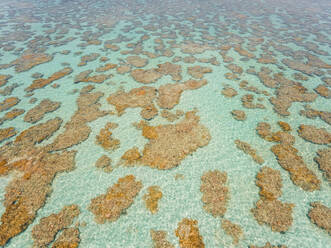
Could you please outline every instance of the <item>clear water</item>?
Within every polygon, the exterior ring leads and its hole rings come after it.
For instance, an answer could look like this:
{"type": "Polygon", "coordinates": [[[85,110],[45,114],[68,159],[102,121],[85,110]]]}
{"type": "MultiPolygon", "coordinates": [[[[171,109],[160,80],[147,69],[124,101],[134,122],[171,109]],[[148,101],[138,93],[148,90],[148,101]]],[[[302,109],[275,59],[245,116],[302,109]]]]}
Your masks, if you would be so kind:
{"type": "MultiPolygon", "coordinates": [[[[61,107],[55,111],[47,114],[37,124],[58,117],[67,123],[76,110],[76,102],[80,91],[87,83],[74,84],[74,77],[83,71],[96,68],[106,63],[120,64],[128,55],[120,53],[130,49],[126,45],[138,42],[143,35],[149,35],[148,39],[142,42],[143,51],[157,54],[157,58],[149,58],[141,53],[136,55],[149,60],[144,69],[156,68],[158,64],[172,61],[175,56],[202,58],[216,58],[220,65],[197,62],[190,64],[183,61],[174,62],[182,67],[182,82],[193,78],[187,72],[186,68],[197,65],[212,68],[213,72],[202,76],[208,81],[207,85],[195,90],[184,91],[174,110],[190,111],[196,108],[201,124],[208,128],[211,138],[208,145],[200,148],[182,160],[177,167],[167,170],[159,170],[144,166],[123,167],[118,165],[110,174],[95,167],[95,163],[101,155],[108,155],[116,166],[125,151],[136,145],[141,152],[148,141],[131,123],[142,121],[139,108],[128,108],[122,116],[107,115],[87,124],[93,129],[87,140],[67,150],[77,150],[75,170],[57,175],[51,185],[53,190],[31,224],[19,234],[9,240],[4,247],[30,247],[34,244],[31,234],[32,229],[42,218],[58,212],[66,205],[77,204],[81,212],[76,221],[87,223],[80,226],[80,247],[153,247],[150,229],[166,231],[168,240],[177,247],[181,247],[174,231],[183,218],[197,219],[200,234],[206,247],[234,247],[232,240],[221,228],[221,218],[215,218],[204,210],[200,191],[201,177],[205,172],[216,169],[227,173],[230,198],[224,218],[240,225],[245,235],[236,247],[263,246],[267,241],[275,245],[282,244],[288,247],[329,247],[331,242],[330,235],[312,223],[308,216],[311,202],[318,201],[331,208],[330,185],[314,160],[317,150],[330,147],[330,143],[321,145],[308,142],[300,137],[297,132],[299,125],[304,124],[324,128],[330,133],[331,126],[318,118],[309,119],[299,114],[306,102],[296,102],[289,108],[290,116],[282,116],[275,112],[268,99],[276,94],[276,90],[264,86],[257,76],[247,73],[247,69],[252,68],[258,73],[262,67],[268,67],[273,73],[282,72],[286,78],[294,80],[293,73],[302,73],[287,66],[280,61],[285,58],[292,59],[295,52],[303,51],[315,56],[328,64],[329,68],[318,68],[323,75],[305,75],[309,80],[299,82],[311,92],[320,84],[330,88],[322,79],[331,76],[331,8],[330,1],[302,1],[300,5],[293,1],[215,1],[172,1],[168,0],[122,1],[78,1],[12,1],[2,0],[0,4],[0,64],[7,64],[21,56],[32,39],[49,38],[52,42],[63,28],[68,30],[59,41],[72,37],[76,39],[63,45],[55,46],[45,42],[33,48],[34,53],[39,49],[54,56],[53,60],[33,67],[25,72],[16,72],[14,67],[0,69],[0,74],[8,74],[12,76],[0,90],[16,83],[20,85],[7,96],[0,96],[1,102],[12,95],[22,100],[14,107],[0,113],[0,118],[14,108],[25,109],[24,114],[1,124],[0,128],[15,127],[18,133],[34,125],[23,121],[25,114],[43,99],[61,102],[61,107]],[[259,225],[250,211],[259,198],[259,189],[255,183],[255,178],[262,166],[255,163],[250,156],[237,149],[234,143],[236,138],[249,143],[265,161],[264,165],[280,171],[283,184],[281,202],[295,203],[292,226],[285,233],[273,232],[268,225],[259,225]],[[321,182],[320,190],[307,192],[292,183],[288,173],[279,164],[270,149],[275,143],[263,140],[255,132],[258,122],[267,121],[276,131],[279,120],[289,123],[296,141],[294,147],[298,149],[308,168],[313,171],[321,182]],[[105,192],[120,178],[132,173],[144,185],[133,203],[117,221],[99,224],[94,221],[93,213],[87,209],[92,199],[105,192]],[[219,52],[222,45],[237,46],[239,38],[243,49],[249,49],[249,38],[262,38],[263,42],[253,45],[255,58],[247,60],[232,48],[225,54],[233,59],[232,63],[244,68],[239,80],[227,79],[225,75],[230,71],[219,52]],[[26,96],[24,89],[33,82],[32,74],[39,72],[46,78],[63,68],[62,63],[68,63],[73,70],[71,74],[55,81],[60,87],[54,88],[49,85],[34,91],[33,96],[26,96]],[[111,153],[95,143],[96,136],[109,120],[119,125],[113,132],[113,136],[120,141],[120,147],[111,153]],[[163,194],[157,214],[152,215],[145,206],[143,196],[151,185],[159,185],[163,194]],[[185,54],[180,48],[171,46],[172,42],[180,46],[185,40],[206,45],[212,48],[198,54],[185,54]],[[262,97],[265,109],[248,109],[243,107],[241,97],[246,94],[254,94],[255,98],[262,97]],[[102,44],[80,47],[84,32],[101,33],[96,39],[102,44]],[[99,58],[82,67],[77,66],[83,56],[94,52],[108,58],[108,62],[100,62],[99,58]],[[270,96],[258,95],[240,88],[238,83],[246,79],[250,85],[269,92],[270,96]],[[261,64],[257,60],[264,52],[264,47],[273,52],[277,64],[261,64]],[[169,58],[154,50],[157,38],[161,39],[165,47],[171,49],[174,54],[169,58]],[[232,98],[225,97],[220,93],[226,84],[238,91],[238,95],[232,98]],[[235,109],[245,111],[247,118],[244,122],[235,120],[230,112],[235,109]],[[118,39],[111,43],[119,47],[118,51],[104,50],[104,41],[118,39]],[[284,54],[270,46],[271,41],[278,45],[286,46],[292,53],[284,54]],[[306,42],[312,42],[324,53],[318,54],[302,45],[306,42]],[[50,35],[45,31],[53,27],[56,31],[50,35]],[[183,179],[175,180],[176,174],[183,174],[183,179]],[[28,102],[34,96],[38,101],[33,104],[28,102]],[[64,50],[70,50],[68,55],[58,53],[64,50]],[[13,50],[5,51],[8,45],[14,46],[13,50]],[[295,37],[300,37],[303,42],[295,42],[295,37]],[[18,39],[26,33],[26,40],[18,39]],[[155,30],[147,29],[152,24],[155,30]],[[318,39],[321,34],[325,40],[318,39]],[[82,55],[73,55],[80,51],[82,55]],[[169,34],[176,34],[168,39],[169,34]]],[[[143,86],[127,73],[121,75],[113,69],[105,73],[114,75],[101,84],[92,83],[95,87],[94,92],[100,91],[105,94],[99,101],[103,110],[115,110],[114,106],[107,103],[106,98],[122,87],[126,91],[143,86]]],[[[5,212],[4,201],[7,186],[13,178],[21,176],[12,172],[0,178],[0,214],[5,212]]],[[[331,111],[330,99],[318,95],[315,101],[310,104],[313,109],[331,111]]],[[[148,85],[157,88],[168,83],[175,83],[170,76],[164,76],[156,82],[148,85]]],[[[152,126],[169,124],[160,114],[148,122],[152,126]]],[[[50,140],[44,141],[41,145],[52,143],[55,136],[64,131],[62,126],[50,140]]],[[[7,142],[15,140],[15,136],[0,143],[5,147],[7,142]]]]}

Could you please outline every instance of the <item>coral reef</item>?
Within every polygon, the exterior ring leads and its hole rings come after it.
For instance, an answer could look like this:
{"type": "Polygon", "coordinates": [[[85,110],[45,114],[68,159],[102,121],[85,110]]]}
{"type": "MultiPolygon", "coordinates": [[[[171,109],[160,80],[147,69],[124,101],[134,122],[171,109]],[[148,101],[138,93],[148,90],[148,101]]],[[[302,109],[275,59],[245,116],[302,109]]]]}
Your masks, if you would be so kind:
{"type": "Polygon", "coordinates": [[[187,73],[191,75],[194,78],[198,79],[202,79],[204,75],[204,74],[209,73],[213,72],[211,71],[213,70],[209,67],[195,66],[191,67],[188,67],[187,69],[187,73]]]}
{"type": "Polygon", "coordinates": [[[168,241],[167,238],[167,233],[164,231],[158,230],[151,230],[150,233],[153,243],[153,248],[175,248],[175,246],[168,241]]]}
{"type": "Polygon", "coordinates": [[[80,213],[79,209],[77,205],[69,205],[64,207],[59,213],[48,216],[41,219],[40,220],[39,224],[35,225],[32,230],[32,237],[34,241],[34,247],[44,247],[51,243],[54,240],[57,233],[65,228],[69,227],[73,222],[74,218],[78,216],[80,213]]]}
{"type": "Polygon", "coordinates": [[[250,245],[249,248],[287,248],[287,246],[283,245],[271,245],[271,243],[267,242],[264,246],[260,246],[250,245]]]}
{"type": "Polygon", "coordinates": [[[321,96],[326,98],[329,99],[331,98],[331,90],[325,86],[324,85],[320,85],[318,86],[314,89],[315,91],[316,92],[321,96]]]}
{"type": "Polygon", "coordinates": [[[259,164],[263,164],[264,163],[264,159],[260,156],[257,154],[255,149],[251,147],[251,145],[245,142],[239,140],[235,140],[234,143],[235,143],[237,148],[250,156],[255,162],[259,164]]]}
{"type": "Polygon", "coordinates": [[[79,230],[78,228],[70,227],[72,228],[67,228],[63,230],[55,241],[52,245],[52,248],[76,248],[79,246],[80,240],[79,234],[80,234],[79,230]]]}
{"type": "Polygon", "coordinates": [[[173,64],[168,62],[162,64],[158,64],[158,69],[157,67],[156,71],[164,75],[170,75],[174,81],[178,81],[182,80],[182,75],[181,77],[182,69],[180,65],[173,64]]]}
{"type": "Polygon", "coordinates": [[[24,117],[24,121],[30,123],[35,123],[43,118],[46,113],[52,112],[56,110],[60,107],[61,103],[60,102],[52,101],[48,99],[44,99],[37,105],[33,108],[28,111],[24,117]]]}
{"type": "Polygon", "coordinates": [[[113,169],[112,164],[111,166],[112,161],[108,156],[104,155],[103,155],[96,161],[95,165],[97,168],[101,168],[102,169],[106,172],[111,172],[113,169]]]}
{"type": "Polygon", "coordinates": [[[246,120],[247,116],[246,118],[246,113],[244,111],[238,110],[234,110],[232,111],[231,112],[231,113],[234,119],[239,120],[237,121],[242,121],[246,120]]]}
{"type": "Polygon", "coordinates": [[[20,99],[16,97],[10,97],[5,99],[1,102],[0,103],[0,112],[6,111],[7,110],[18,104],[20,101],[20,99]]]}
{"type": "Polygon", "coordinates": [[[111,128],[112,130],[114,126],[113,123],[109,122],[105,125],[105,127],[100,130],[99,135],[96,136],[96,144],[100,145],[101,146],[106,150],[110,150],[112,151],[117,149],[118,147],[119,149],[120,141],[121,140],[115,139],[112,136],[111,128]]]}
{"type": "Polygon", "coordinates": [[[18,109],[16,108],[6,113],[5,114],[1,119],[0,117],[0,126],[3,122],[12,120],[21,115],[26,111],[22,109],[18,109]]]}
{"type": "Polygon", "coordinates": [[[68,67],[65,68],[53,74],[48,78],[45,79],[41,78],[33,80],[33,83],[25,89],[25,91],[30,92],[34,91],[34,90],[42,88],[54,82],[55,81],[60,79],[72,73],[73,72],[72,68],[68,67]]]}
{"type": "Polygon", "coordinates": [[[227,206],[226,206],[229,199],[229,188],[225,185],[227,181],[227,175],[225,172],[221,172],[217,170],[213,171],[209,171],[204,174],[201,178],[201,182],[200,190],[202,193],[202,201],[204,204],[204,209],[215,217],[220,216],[224,216],[227,206]]]}
{"type": "Polygon", "coordinates": [[[128,63],[129,64],[135,67],[141,68],[142,67],[146,66],[148,64],[148,60],[140,57],[138,56],[130,56],[126,58],[126,59],[128,63]]]}
{"type": "Polygon", "coordinates": [[[221,91],[222,95],[224,95],[226,97],[231,98],[237,95],[238,95],[237,91],[234,89],[230,87],[226,87],[221,91]]]}
{"type": "Polygon", "coordinates": [[[48,54],[42,53],[31,53],[27,52],[27,53],[22,54],[22,56],[15,60],[10,63],[11,66],[15,66],[15,71],[18,72],[22,72],[27,71],[36,66],[41,64],[46,63],[52,60],[53,58],[53,56],[48,54]]]}
{"type": "Polygon", "coordinates": [[[107,190],[106,194],[103,194],[92,199],[89,208],[90,211],[94,214],[96,222],[102,224],[108,221],[116,221],[125,210],[132,205],[133,201],[136,196],[140,191],[142,187],[142,183],[140,181],[136,181],[136,178],[132,175],[128,175],[119,179],[116,184],[115,184],[107,190]]]}
{"type": "Polygon", "coordinates": [[[136,81],[140,83],[147,84],[153,83],[155,82],[162,77],[162,74],[157,71],[157,69],[152,68],[154,69],[149,69],[145,70],[141,69],[136,69],[131,71],[131,75],[136,81]]]}
{"type": "Polygon", "coordinates": [[[311,221],[312,222],[320,228],[321,228],[327,231],[330,236],[331,236],[331,209],[319,202],[314,202],[310,204],[313,208],[309,211],[308,215],[311,221]]]}
{"type": "Polygon", "coordinates": [[[330,183],[331,183],[331,148],[324,148],[326,149],[321,149],[317,151],[317,155],[319,155],[313,159],[318,163],[319,169],[323,171],[325,176],[330,183]]]}
{"type": "Polygon", "coordinates": [[[163,195],[159,186],[151,186],[147,188],[148,192],[143,197],[147,209],[153,214],[157,213],[158,211],[158,204],[163,195]]]}
{"type": "Polygon", "coordinates": [[[310,142],[317,144],[330,144],[331,142],[331,133],[330,133],[324,128],[316,128],[315,126],[309,125],[304,125],[304,124],[299,126],[298,133],[300,137],[310,142]]]}
{"type": "Polygon", "coordinates": [[[307,105],[306,105],[304,110],[302,110],[300,111],[300,115],[304,116],[311,119],[316,119],[316,117],[318,117],[325,122],[331,125],[331,112],[315,110],[316,109],[311,108],[311,106],[307,105]]]}
{"type": "Polygon", "coordinates": [[[233,223],[230,221],[226,219],[224,219],[222,220],[222,224],[221,226],[223,230],[224,230],[226,234],[231,236],[233,240],[233,244],[235,245],[238,244],[241,239],[243,239],[244,234],[242,229],[240,226],[240,225],[233,223]]]}
{"type": "Polygon", "coordinates": [[[182,248],[204,248],[205,246],[202,237],[199,232],[198,225],[198,221],[187,218],[185,218],[179,223],[175,233],[176,235],[179,239],[179,246],[182,248]]]}
{"type": "Polygon", "coordinates": [[[0,129],[0,142],[1,142],[7,139],[16,135],[17,133],[14,127],[10,127],[6,128],[0,129]]]}

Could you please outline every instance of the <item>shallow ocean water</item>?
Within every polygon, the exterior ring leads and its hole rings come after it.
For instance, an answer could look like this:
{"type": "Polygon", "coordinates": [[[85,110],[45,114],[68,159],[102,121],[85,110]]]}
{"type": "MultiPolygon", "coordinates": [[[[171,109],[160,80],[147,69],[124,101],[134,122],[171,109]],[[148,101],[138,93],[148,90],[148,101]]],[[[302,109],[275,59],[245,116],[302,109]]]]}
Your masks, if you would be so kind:
{"type": "MultiPolygon", "coordinates": [[[[300,5],[293,1],[215,1],[182,0],[108,1],[101,0],[13,1],[2,0],[0,4],[0,148],[0,246],[7,247],[247,247],[329,247],[331,242],[331,103],[331,6],[330,1],[302,1],[300,5]],[[91,209],[92,201],[110,189],[117,190],[116,184],[130,174],[142,183],[136,194],[131,194],[135,189],[129,185],[122,191],[108,196],[108,201],[99,202],[95,207],[100,209],[99,214],[91,209]],[[277,207],[260,215],[265,221],[259,222],[252,211],[259,200],[294,204],[289,212],[277,207]],[[45,99],[60,103],[60,107],[48,111],[33,123],[27,121],[27,113],[45,99]],[[203,177],[209,171],[227,173],[226,184],[212,178],[207,198],[202,188],[203,177]],[[279,174],[280,184],[267,177],[264,194],[258,184],[258,173],[266,166],[279,174]],[[158,206],[153,213],[146,207],[145,200],[150,186],[158,186],[163,197],[151,201],[158,206]],[[80,209],[77,216],[54,220],[50,217],[73,203],[80,209]],[[48,132],[53,127],[39,125],[55,118],[62,118],[62,124],[48,135],[37,141],[37,136],[48,132]],[[270,124],[272,133],[264,140],[255,129],[261,121],[270,124]],[[287,122],[292,129],[281,133],[291,137],[295,142],[279,139],[276,132],[281,130],[278,121],[287,122]],[[103,154],[111,158],[111,170],[97,167],[96,162],[103,154]],[[239,237],[237,243],[221,225],[226,219],[236,225],[232,232],[239,237]],[[138,148],[140,156],[126,163],[123,155],[134,146],[138,148]],[[45,83],[50,76],[66,67],[72,68],[72,72],[45,83]],[[98,138],[108,122],[118,124],[103,135],[104,146],[98,144],[98,138]],[[153,240],[151,230],[166,232],[166,241],[153,240]],[[74,161],[61,170],[67,160],[64,151],[76,151],[74,161]],[[163,117],[163,110],[181,113],[173,121],[163,117]],[[244,111],[246,119],[237,121],[231,113],[234,109],[244,111]],[[13,119],[3,119],[16,108],[25,111],[13,119]],[[244,152],[236,147],[235,139],[251,145],[244,152]],[[278,145],[289,150],[280,155],[270,149],[278,145]],[[155,97],[143,100],[149,90],[140,87],[153,87],[155,97]],[[324,205],[316,215],[312,214],[314,201],[324,205]],[[253,150],[264,160],[258,164],[249,154],[253,150]],[[85,55],[98,54],[84,65],[79,65],[85,55]],[[75,228],[75,235],[59,238],[69,228],[75,228]],[[73,131],[57,143],[57,138],[65,134],[71,122],[73,131]],[[314,118],[309,118],[301,111],[313,108],[314,118]],[[166,63],[177,65],[176,70],[170,66],[164,71],[157,69],[166,63]],[[193,113],[199,121],[182,124],[193,113]],[[134,73],[137,69],[153,73],[135,77],[134,73]],[[13,97],[20,100],[17,104],[8,105],[5,101],[13,97]],[[325,151],[324,162],[317,160],[319,150],[325,151]],[[196,224],[180,227],[184,220],[196,221],[196,224]],[[97,69],[110,63],[115,67],[104,71],[97,69]],[[57,171],[52,179],[46,175],[53,168],[57,171]],[[89,75],[77,79],[79,74],[93,69],[89,75]],[[177,99],[174,83],[182,87],[177,99]],[[227,97],[223,90],[230,88],[233,95],[227,97]],[[87,85],[94,85],[90,92],[83,93],[87,85]],[[146,117],[141,111],[146,108],[152,116],[146,117]],[[270,197],[275,190],[280,193],[277,199],[270,197]],[[163,132],[170,124],[176,131],[163,132]],[[191,79],[196,81],[188,86],[181,84],[191,79]],[[109,209],[119,209],[118,215],[109,213],[109,209]],[[91,100],[97,92],[103,93],[95,101],[91,100]],[[219,204],[224,204],[225,212],[219,213],[219,204]],[[30,92],[27,88],[33,83],[38,86],[30,92]],[[280,225],[283,231],[275,230],[272,225],[280,225]],[[119,67],[128,66],[128,70],[121,73],[119,67]],[[292,148],[298,149],[297,156],[290,153],[292,148]],[[48,61],[42,61],[45,55],[53,57],[48,61]],[[162,93],[167,106],[160,103],[162,93]],[[134,94],[122,94],[138,88],[134,94]],[[96,221],[97,217],[103,218],[104,224],[96,221]],[[206,80],[205,84],[196,86],[201,80],[206,80]],[[11,75],[2,81],[1,75],[11,75]],[[151,106],[156,108],[157,112],[149,111],[151,106]],[[105,77],[99,81],[92,76],[105,77]],[[136,127],[141,120],[142,130],[136,127]],[[129,56],[137,56],[131,63],[129,56]],[[207,205],[218,214],[212,214],[207,205]],[[303,133],[303,124],[308,126],[303,133]],[[51,156],[58,156],[55,162],[51,156]],[[32,126],[37,130],[30,132],[32,126]]],[[[40,108],[33,117],[44,111],[40,108]]]]}

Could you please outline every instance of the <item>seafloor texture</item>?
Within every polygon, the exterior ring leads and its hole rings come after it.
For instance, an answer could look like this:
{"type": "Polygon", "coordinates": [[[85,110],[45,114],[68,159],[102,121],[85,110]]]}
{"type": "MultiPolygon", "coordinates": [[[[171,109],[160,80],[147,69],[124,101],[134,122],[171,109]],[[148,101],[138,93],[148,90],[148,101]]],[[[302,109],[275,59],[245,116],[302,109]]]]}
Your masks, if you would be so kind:
{"type": "Polygon", "coordinates": [[[162,248],[275,247],[325,248],[331,245],[331,19],[331,0],[245,0],[58,0],[52,1],[30,0],[0,0],[0,247],[69,247],[162,248]]]}

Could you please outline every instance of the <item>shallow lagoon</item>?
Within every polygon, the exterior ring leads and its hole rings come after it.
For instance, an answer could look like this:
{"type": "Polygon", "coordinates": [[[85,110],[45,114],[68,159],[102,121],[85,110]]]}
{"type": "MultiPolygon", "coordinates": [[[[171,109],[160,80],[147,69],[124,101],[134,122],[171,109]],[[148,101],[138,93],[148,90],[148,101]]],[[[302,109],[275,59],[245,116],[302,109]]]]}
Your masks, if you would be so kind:
{"type": "Polygon", "coordinates": [[[271,247],[327,247],[330,242],[331,224],[331,201],[330,192],[331,170],[331,108],[330,3],[326,1],[304,1],[299,5],[293,1],[153,1],[4,1],[0,2],[0,196],[1,206],[0,245],[7,247],[271,247]]]}

